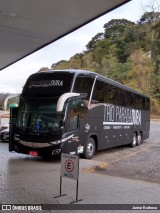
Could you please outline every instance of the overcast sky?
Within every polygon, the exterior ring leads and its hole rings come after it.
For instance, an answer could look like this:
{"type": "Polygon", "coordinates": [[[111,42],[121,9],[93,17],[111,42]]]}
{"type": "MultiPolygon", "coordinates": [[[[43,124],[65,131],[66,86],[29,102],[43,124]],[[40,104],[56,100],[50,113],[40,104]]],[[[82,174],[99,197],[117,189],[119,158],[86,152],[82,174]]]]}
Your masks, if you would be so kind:
{"type": "Polygon", "coordinates": [[[78,30],[53,43],[31,55],[25,58],[11,66],[1,71],[0,72],[0,92],[21,93],[23,85],[24,85],[26,80],[30,74],[37,72],[41,67],[48,67],[50,68],[52,64],[64,59],[67,60],[76,53],[82,52],[86,49],[86,45],[96,34],[100,32],[104,32],[104,27],[103,29],[104,24],[111,20],[111,19],[124,18],[135,22],[140,19],[144,12],[143,7],[147,5],[150,0],[132,0],[132,1],[107,14],[96,20],[86,25],[78,30]]]}

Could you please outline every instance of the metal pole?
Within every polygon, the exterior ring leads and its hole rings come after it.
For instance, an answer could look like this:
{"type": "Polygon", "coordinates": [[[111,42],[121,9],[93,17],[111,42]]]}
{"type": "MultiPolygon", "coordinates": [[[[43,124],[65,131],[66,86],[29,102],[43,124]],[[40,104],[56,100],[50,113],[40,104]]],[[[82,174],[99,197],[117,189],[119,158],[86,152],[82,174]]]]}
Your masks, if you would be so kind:
{"type": "Polygon", "coordinates": [[[69,203],[71,204],[84,200],[82,199],[78,200],[78,180],[77,180],[76,193],[76,200],[69,203]]]}
{"type": "Polygon", "coordinates": [[[78,201],[78,180],[77,178],[77,182],[76,193],[76,201],[78,201]]]}
{"type": "Polygon", "coordinates": [[[62,194],[62,176],[60,176],[60,195],[53,197],[56,198],[63,196],[66,196],[68,194],[62,194]]]}
{"type": "Polygon", "coordinates": [[[60,196],[61,196],[62,184],[62,176],[60,176],[60,196]]]}

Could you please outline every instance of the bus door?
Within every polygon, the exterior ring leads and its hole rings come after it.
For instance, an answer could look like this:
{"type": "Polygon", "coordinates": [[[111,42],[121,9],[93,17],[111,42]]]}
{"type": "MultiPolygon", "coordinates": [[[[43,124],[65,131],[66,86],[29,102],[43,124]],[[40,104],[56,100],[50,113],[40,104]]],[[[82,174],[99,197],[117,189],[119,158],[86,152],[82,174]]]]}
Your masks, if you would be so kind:
{"type": "Polygon", "coordinates": [[[15,151],[14,146],[14,135],[16,124],[18,109],[18,107],[13,107],[15,108],[10,108],[10,118],[9,133],[9,149],[10,153],[11,151],[15,151]]]}
{"type": "Polygon", "coordinates": [[[77,98],[72,98],[69,103],[68,113],[66,121],[66,137],[68,137],[68,142],[64,144],[63,150],[64,152],[73,154],[77,154],[78,147],[80,144],[80,128],[82,127],[81,124],[81,116],[82,100],[77,98]]]}

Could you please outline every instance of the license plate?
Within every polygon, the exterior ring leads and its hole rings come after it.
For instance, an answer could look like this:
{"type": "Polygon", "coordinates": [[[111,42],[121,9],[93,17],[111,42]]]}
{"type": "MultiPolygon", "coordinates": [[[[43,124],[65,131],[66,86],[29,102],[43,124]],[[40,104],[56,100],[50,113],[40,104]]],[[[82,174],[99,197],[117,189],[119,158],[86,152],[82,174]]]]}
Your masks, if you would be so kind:
{"type": "Polygon", "coordinates": [[[29,151],[29,155],[34,156],[38,156],[38,152],[36,151],[29,151]]]}

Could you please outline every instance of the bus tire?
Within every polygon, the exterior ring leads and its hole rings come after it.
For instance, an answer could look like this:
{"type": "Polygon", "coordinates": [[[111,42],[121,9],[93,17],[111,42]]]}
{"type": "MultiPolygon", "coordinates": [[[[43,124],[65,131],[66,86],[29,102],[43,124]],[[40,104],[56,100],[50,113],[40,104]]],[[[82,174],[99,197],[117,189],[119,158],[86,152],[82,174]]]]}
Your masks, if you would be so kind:
{"type": "Polygon", "coordinates": [[[137,145],[137,134],[135,133],[133,133],[131,145],[132,149],[133,148],[137,145]]]}
{"type": "Polygon", "coordinates": [[[93,138],[89,137],[86,145],[84,154],[84,158],[88,159],[92,159],[93,155],[94,157],[95,151],[95,142],[93,138]]]}
{"type": "Polygon", "coordinates": [[[142,133],[139,133],[137,139],[137,144],[135,145],[139,146],[142,142],[142,133]]]}

